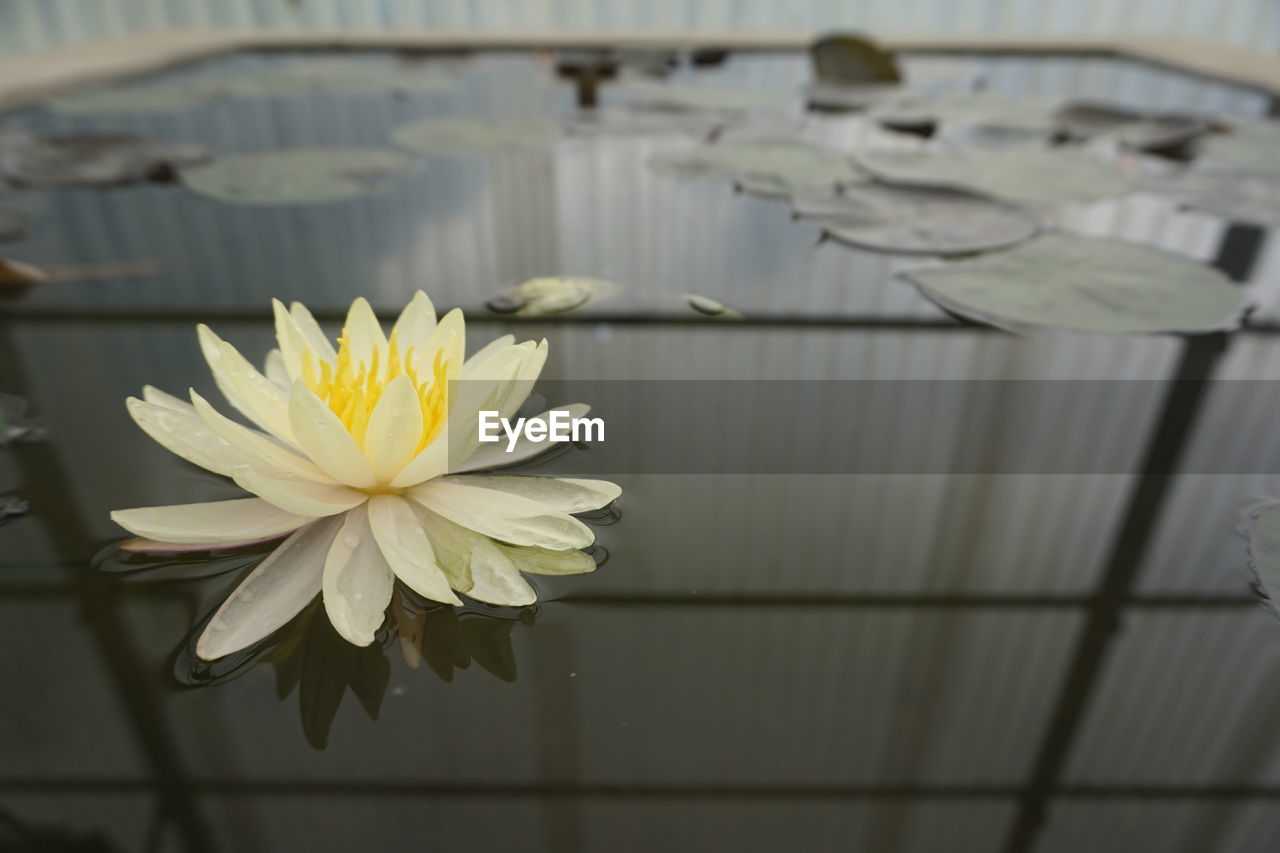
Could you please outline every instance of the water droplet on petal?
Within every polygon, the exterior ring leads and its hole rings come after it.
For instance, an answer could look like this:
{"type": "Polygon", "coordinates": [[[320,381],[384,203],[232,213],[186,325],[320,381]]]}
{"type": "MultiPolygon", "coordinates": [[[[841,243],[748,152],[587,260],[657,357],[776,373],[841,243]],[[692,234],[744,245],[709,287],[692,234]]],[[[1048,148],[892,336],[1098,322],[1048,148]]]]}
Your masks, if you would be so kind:
{"type": "Polygon", "coordinates": [[[360,545],[360,538],[357,534],[349,533],[343,537],[343,542],[346,547],[354,549],[360,545]]]}

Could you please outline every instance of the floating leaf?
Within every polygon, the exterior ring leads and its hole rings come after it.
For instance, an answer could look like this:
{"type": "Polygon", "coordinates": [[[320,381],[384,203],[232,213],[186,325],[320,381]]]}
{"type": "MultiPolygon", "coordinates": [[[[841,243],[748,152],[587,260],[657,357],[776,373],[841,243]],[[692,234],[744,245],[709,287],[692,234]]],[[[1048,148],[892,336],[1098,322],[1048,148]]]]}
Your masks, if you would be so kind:
{"type": "Polygon", "coordinates": [[[607,297],[619,291],[617,285],[601,279],[581,277],[542,277],[528,280],[505,290],[488,300],[486,304],[494,313],[515,314],[524,316],[563,313],[582,306],[590,301],[607,297]]]}
{"type": "Polygon", "coordinates": [[[539,118],[513,119],[488,119],[471,117],[425,119],[397,127],[392,132],[391,139],[397,146],[423,154],[488,154],[509,151],[547,149],[561,137],[561,130],[555,122],[539,118]]]}
{"type": "Polygon", "coordinates": [[[406,155],[384,149],[347,147],[300,147],[234,155],[210,164],[182,171],[181,180],[188,188],[200,194],[223,202],[254,205],[299,204],[339,200],[375,193],[383,189],[389,178],[404,174],[414,167],[415,161],[406,155]]]}
{"type": "MultiPolygon", "coordinates": [[[[833,112],[865,110],[875,105],[899,96],[904,89],[896,84],[882,84],[868,83],[856,84],[819,81],[806,86],[805,97],[807,106],[812,109],[833,112]]],[[[931,120],[927,123],[932,126],[931,120]]]]}
{"type": "Polygon", "coordinates": [[[1126,147],[1149,152],[1164,152],[1177,151],[1210,131],[1211,125],[1208,120],[1195,116],[1145,112],[1105,103],[1086,101],[1078,101],[1062,106],[1055,115],[1059,132],[1071,138],[1085,140],[1110,135],[1126,147]]]}
{"type": "Polygon", "coordinates": [[[1271,174],[1280,173],[1280,121],[1259,121],[1236,125],[1226,132],[1208,136],[1201,140],[1200,151],[1201,157],[1209,166],[1237,171],[1271,174]]]}
{"type": "Polygon", "coordinates": [[[200,146],[172,142],[125,134],[83,133],[37,136],[12,132],[0,137],[0,173],[15,185],[26,187],[102,187],[154,181],[165,182],[173,180],[177,168],[209,160],[208,152],[200,146]]]}
{"type": "Polygon", "coordinates": [[[686,298],[689,306],[699,313],[709,316],[737,320],[744,319],[742,314],[718,301],[696,294],[687,294],[686,298]]]}
{"type": "Polygon", "coordinates": [[[948,187],[1016,201],[1051,203],[1083,202],[1121,195],[1133,189],[1133,180],[1117,168],[1078,150],[1055,148],[1011,148],[989,149],[952,147],[920,151],[898,150],[863,151],[855,154],[859,164],[878,178],[893,184],[948,187]]]}
{"type": "Polygon", "coordinates": [[[283,97],[316,93],[363,96],[386,92],[413,93],[438,91],[454,85],[452,78],[428,70],[378,63],[354,62],[347,60],[310,60],[290,62],[274,62],[261,66],[160,83],[110,86],[56,97],[49,104],[61,113],[86,115],[173,112],[187,111],[218,100],[263,97],[283,97]]]}
{"type": "Polygon", "coordinates": [[[1034,236],[1038,229],[1037,221],[1025,211],[1015,206],[968,193],[945,189],[896,187],[866,183],[837,192],[800,194],[793,198],[793,212],[798,216],[823,220],[830,236],[842,242],[861,248],[895,253],[960,254],[984,251],[1010,246],[1034,236]]]}
{"type": "Polygon", "coordinates": [[[1249,565],[1255,579],[1259,593],[1263,596],[1269,609],[1275,614],[1280,615],[1280,501],[1264,500],[1248,508],[1244,514],[1244,529],[1248,540],[1249,565]]]}
{"type": "Polygon", "coordinates": [[[972,128],[991,128],[1036,135],[1047,135],[1056,125],[1054,114],[1060,103],[1060,99],[1043,97],[1014,98],[990,92],[962,92],[964,93],[906,94],[883,102],[872,108],[871,115],[887,127],[899,125],[918,126],[926,122],[972,128]]]}
{"type": "Polygon", "coordinates": [[[1244,294],[1221,272],[1180,256],[1138,244],[1108,239],[1048,234],[1003,252],[906,271],[903,275],[946,310],[983,323],[1016,330],[1042,328],[1121,333],[1204,332],[1233,329],[1239,325],[1246,308],[1244,294]]]}
{"type": "Polygon", "coordinates": [[[720,88],[704,86],[678,86],[646,80],[628,80],[613,86],[613,91],[631,106],[651,110],[678,111],[742,112],[776,109],[786,106],[786,98],[777,93],[756,90],[720,88]]]}
{"type": "Polygon", "coordinates": [[[897,83],[901,81],[901,75],[893,55],[870,39],[855,33],[830,33],[817,38],[809,49],[815,75],[820,81],[844,84],[879,83],[897,83]]]}
{"type": "Polygon", "coordinates": [[[682,177],[697,177],[705,175],[736,175],[741,188],[767,195],[787,195],[800,190],[818,187],[828,187],[866,181],[865,177],[846,154],[790,139],[762,139],[758,140],[730,140],[680,151],[663,153],[651,158],[649,165],[657,171],[682,177]]]}
{"type": "Polygon", "coordinates": [[[1188,171],[1175,174],[1149,177],[1143,181],[1141,188],[1178,198],[1183,207],[1219,216],[1234,222],[1243,222],[1266,226],[1280,225],[1280,175],[1272,175],[1214,171],[1188,171]]]}

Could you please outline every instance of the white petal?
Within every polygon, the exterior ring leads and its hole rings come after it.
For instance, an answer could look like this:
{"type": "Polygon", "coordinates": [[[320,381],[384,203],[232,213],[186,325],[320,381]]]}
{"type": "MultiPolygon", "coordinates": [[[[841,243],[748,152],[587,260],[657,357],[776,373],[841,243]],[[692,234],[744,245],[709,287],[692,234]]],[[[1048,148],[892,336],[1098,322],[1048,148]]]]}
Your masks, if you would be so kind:
{"type": "Polygon", "coordinates": [[[468,373],[484,363],[487,359],[497,352],[508,348],[514,345],[514,335],[507,334],[499,337],[483,347],[466,360],[461,370],[461,378],[468,378],[468,373]]]}
{"type": "Polygon", "coordinates": [[[340,635],[355,645],[365,646],[370,644],[382,623],[394,586],[394,574],[380,551],[369,525],[366,508],[362,506],[346,514],[341,530],[335,538],[325,561],[322,582],[322,589],[325,607],[331,622],[340,635]]]}
{"type": "Polygon", "coordinates": [[[598,566],[592,556],[580,550],[556,551],[530,547],[515,547],[498,543],[498,547],[510,559],[519,571],[533,574],[554,575],[566,575],[594,572],[598,566]]]}
{"type": "Polygon", "coordinates": [[[269,475],[287,475],[324,483],[332,482],[331,478],[308,460],[278,444],[267,436],[232,421],[219,413],[205,400],[192,389],[191,395],[194,411],[205,426],[214,432],[219,443],[242,455],[244,459],[241,465],[247,464],[269,475]]]}
{"type": "Polygon", "coordinates": [[[439,322],[425,343],[414,351],[413,358],[415,368],[420,376],[430,375],[432,364],[438,352],[442,350],[444,359],[448,365],[449,372],[448,379],[455,379],[460,375],[465,351],[465,322],[462,312],[457,308],[447,313],[439,322]]]}
{"type": "Polygon", "coordinates": [[[375,478],[379,483],[391,481],[413,457],[423,433],[423,417],[416,389],[408,376],[401,375],[390,382],[385,388],[370,417],[365,438],[365,453],[375,478]]]}
{"type": "Polygon", "coordinates": [[[387,349],[387,340],[376,317],[369,304],[362,296],[352,302],[343,330],[343,335],[353,357],[366,366],[371,364],[374,352],[379,352],[379,361],[384,363],[387,349]]]}
{"type": "Polygon", "coordinates": [[[113,521],[136,535],[165,542],[182,543],[229,543],[268,538],[290,532],[309,522],[310,518],[290,513],[257,498],[248,498],[224,501],[118,510],[111,513],[113,521]]]}
{"type": "Polygon", "coordinates": [[[595,540],[591,530],[573,517],[528,500],[492,490],[433,480],[409,490],[406,494],[427,508],[449,520],[484,535],[516,545],[532,545],[553,550],[564,550],[583,547],[595,540]]]}
{"type": "Polygon", "coordinates": [[[334,515],[348,510],[364,502],[369,496],[340,484],[292,477],[285,475],[273,475],[250,465],[236,467],[232,472],[232,477],[238,485],[272,504],[295,514],[310,517],[320,517],[334,515]]]}
{"type": "MultiPolygon", "coordinates": [[[[451,473],[460,473],[497,468],[516,464],[538,456],[555,447],[559,443],[550,441],[536,442],[530,441],[522,433],[513,449],[508,453],[506,440],[484,445],[462,461],[451,466],[451,473]]],[[[576,403],[557,407],[530,419],[546,421],[552,411],[564,411],[572,418],[584,417],[591,409],[587,404],[576,403]]]]}
{"type": "Polygon", "coordinates": [[[287,623],[321,592],[324,563],[334,538],[342,522],[338,517],[314,522],[296,531],[251,572],[219,608],[197,641],[196,652],[201,659],[213,660],[249,647],[287,623]]]}
{"type": "Polygon", "coordinates": [[[531,392],[545,364],[548,354],[548,342],[544,339],[536,347],[528,349],[522,362],[517,380],[508,391],[506,399],[499,405],[500,417],[509,418],[523,405],[531,392]]]}
{"type": "Polygon", "coordinates": [[[294,301],[290,307],[290,315],[294,321],[296,327],[305,339],[310,350],[315,356],[331,363],[336,362],[337,354],[332,343],[323,331],[309,310],[300,302],[294,301]]]}
{"type": "Polygon", "coordinates": [[[183,412],[191,412],[191,405],[188,401],[167,393],[153,386],[145,385],[143,389],[143,399],[149,403],[183,412]]]}
{"type": "Polygon", "coordinates": [[[265,377],[245,359],[235,348],[223,341],[206,326],[200,325],[198,332],[201,347],[219,390],[236,409],[264,430],[292,443],[293,437],[288,418],[287,393],[265,377]]]}
{"type": "Polygon", "coordinates": [[[338,482],[357,488],[372,488],[376,482],[366,457],[339,418],[300,380],[296,380],[291,393],[289,407],[290,423],[299,445],[311,460],[338,482]]]}
{"type": "Polygon", "coordinates": [[[279,348],[274,348],[267,353],[264,362],[264,375],[273,383],[287,393],[291,386],[291,378],[288,373],[284,358],[279,348]]]}
{"type": "Polygon", "coordinates": [[[436,563],[447,576],[451,587],[459,592],[467,593],[473,585],[470,573],[470,555],[472,538],[479,535],[445,519],[413,501],[408,502],[431,542],[436,563]]]}
{"type": "Polygon", "coordinates": [[[538,599],[535,590],[521,575],[509,557],[492,541],[484,537],[479,537],[471,554],[470,568],[474,586],[466,593],[469,597],[491,604],[509,606],[526,606],[534,603],[538,599]]]}
{"type": "Polygon", "coordinates": [[[404,499],[393,495],[376,495],[369,500],[368,509],[369,523],[383,555],[397,577],[417,593],[429,599],[459,606],[460,601],[451,590],[449,579],[437,564],[431,544],[415,512],[404,499]]]}
{"type": "Polygon", "coordinates": [[[403,311],[393,327],[393,333],[399,350],[402,354],[411,347],[417,348],[424,345],[429,339],[436,326],[436,312],[432,302],[425,292],[418,290],[403,311]]]}
{"type": "MultiPolygon", "coordinates": [[[[218,474],[229,475],[232,468],[248,461],[243,454],[223,444],[216,434],[202,421],[189,404],[182,404],[185,408],[159,404],[131,397],[125,402],[131,417],[148,435],[171,452],[192,463],[218,474]]],[[[170,398],[179,404],[183,401],[170,398]]]]}
{"type": "Polygon", "coordinates": [[[609,504],[621,494],[621,488],[609,481],[529,475],[502,475],[475,474],[444,477],[440,482],[452,482],[500,491],[540,503],[565,513],[578,513],[598,509],[609,504]]]}
{"type": "Polygon", "coordinates": [[[436,439],[406,465],[400,471],[390,482],[391,488],[402,489],[417,485],[444,474],[448,470],[449,450],[449,441],[446,435],[436,439]]]}
{"type": "Polygon", "coordinates": [[[166,542],[140,537],[135,537],[124,540],[118,544],[119,550],[133,553],[162,554],[196,553],[209,551],[242,548],[280,540],[288,534],[277,534],[268,537],[232,542],[210,543],[179,543],[166,542]]]}
{"type": "MultiPolygon", "coordinates": [[[[311,342],[299,327],[295,319],[280,300],[274,299],[273,306],[277,342],[290,382],[303,375],[303,362],[309,352],[316,355],[312,350],[311,342]]],[[[312,362],[313,369],[319,366],[312,362]]]]}

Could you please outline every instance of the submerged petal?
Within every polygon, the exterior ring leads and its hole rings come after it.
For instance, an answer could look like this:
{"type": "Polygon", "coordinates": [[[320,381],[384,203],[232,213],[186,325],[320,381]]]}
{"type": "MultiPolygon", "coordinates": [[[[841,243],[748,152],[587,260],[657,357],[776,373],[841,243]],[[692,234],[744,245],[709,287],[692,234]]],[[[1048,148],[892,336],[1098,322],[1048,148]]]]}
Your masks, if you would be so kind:
{"type": "Polygon", "coordinates": [[[394,586],[394,574],[383,556],[371,531],[365,506],[361,506],[346,514],[341,529],[334,539],[324,564],[322,587],[324,604],[331,622],[340,635],[355,645],[368,646],[382,623],[394,586]]]}
{"type": "Polygon", "coordinates": [[[591,530],[571,516],[526,499],[493,490],[433,480],[409,490],[406,494],[430,510],[453,522],[487,536],[516,545],[530,545],[555,550],[564,550],[583,547],[595,540],[591,530]]]}
{"type": "Polygon", "coordinates": [[[591,555],[579,550],[555,551],[531,547],[516,547],[498,543],[498,546],[513,563],[519,571],[532,574],[553,575],[564,575],[588,573],[596,570],[597,564],[591,555]]]}
{"type": "Polygon", "coordinates": [[[267,538],[290,532],[309,522],[310,518],[287,512],[257,497],[223,501],[117,510],[111,513],[113,521],[136,535],[159,541],[177,543],[228,543],[267,538]]]}
{"type": "Polygon", "coordinates": [[[392,495],[376,495],[369,500],[368,509],[369,523],[383,555],[397,577],[417,593],[429,599],[455,605],[462,604],[451,589],[449,580],[436,561],[431,543],[412,507],[402,498],[392,495]]]}
{"type": "Polygon", "coordinates": [[[289,409],[290,421],[299,445],[316,464],[338,482],[357,488],[372,488],[376,482],[371,468],[360,447],[338,417],[300,380],[296,380],[290,398],[289,409]]]}
{"type": "Polygon", "coordinates": [[[492,489],[534,501],[565,513],[578,513],[594,510],[606,506],[620,496],[622,488],[609,481],[528,475],[470,474],[445,477],[440,482],[451,482],[488,489],[492,489]]]}
{"type": "Polygon", "coordinates": [[[326,557],[342,521],[339,517],[314,522],[296,531],[251,572],[218,609],[197,641],[196,654],[202,659],[213,660],[246,648],[266,637],[289,621],[320,593],[326,557]]]}

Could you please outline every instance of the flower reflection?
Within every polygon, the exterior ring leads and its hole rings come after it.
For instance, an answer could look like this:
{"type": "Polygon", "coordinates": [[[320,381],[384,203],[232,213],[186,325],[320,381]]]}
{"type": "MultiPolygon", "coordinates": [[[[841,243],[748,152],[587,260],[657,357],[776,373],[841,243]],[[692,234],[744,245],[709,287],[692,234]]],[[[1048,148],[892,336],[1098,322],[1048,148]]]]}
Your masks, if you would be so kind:
{"type": "MultiPolygon", "coordinates": [[[[190,404],[151,387],[127,403],[135,422],[168,450],[210,471],[229,476],[255,498],[115,511],[112,519],[142,539],[126,542],[125,549],[154,553],[215,550],[288,537],[242,582],[213,616],[195,645],[198,656],[211,661],[247,648],[283,626],[320,595],[329,621],[340,636],[357,647],[373,644],[398,581],[426,600],[460,606],[456,592],[492,605],[521,606],[534,603],[537,594],[521,574],[571,574],[594,570],[593,558],[581,551],[595,540],[591,530],[573,515],[611,504],[621,490],[607,481],[473,473],[537,456],[547,445],[525,441],[510,452],[498,444],[477,449],[478,412],[492,409],[509,418],[525,402],[547,358],[547,345],[503,336],[466,358],[464,319],[456,309],[438,321],[430,299],[419,291],[386,336],[365,299],[354,301],[336,348],[304,306],[275,304],[277,348],[268,355],[262,373],[206,326],[199,327],[200,344],[220,390],[231,405],[260,429],[248,428],[222,415],[192,390],[190,404]]],[[[572,406],[567,411],[579,417],[586,407],[572,406]]]]}

